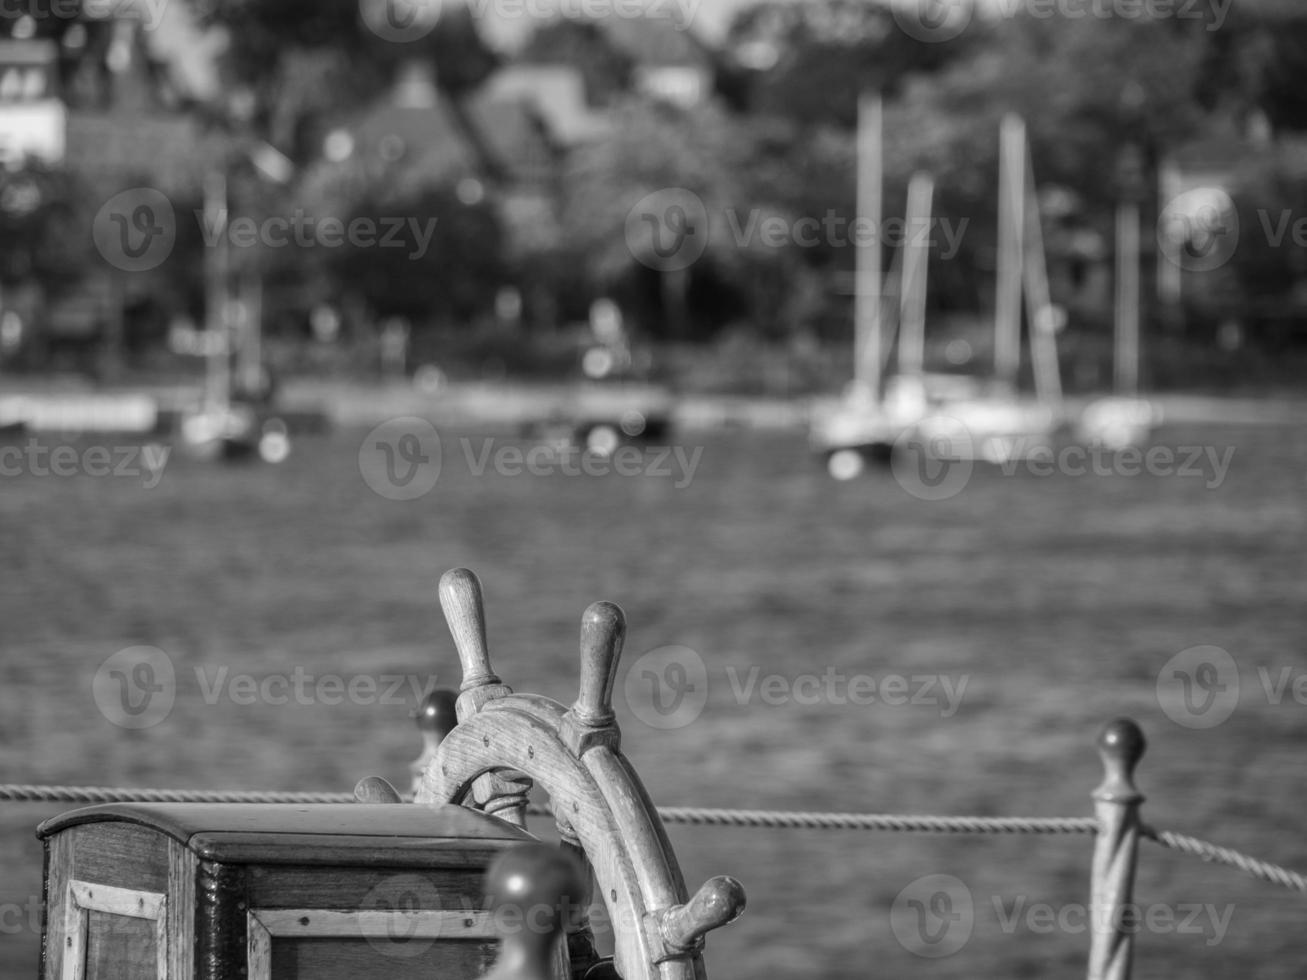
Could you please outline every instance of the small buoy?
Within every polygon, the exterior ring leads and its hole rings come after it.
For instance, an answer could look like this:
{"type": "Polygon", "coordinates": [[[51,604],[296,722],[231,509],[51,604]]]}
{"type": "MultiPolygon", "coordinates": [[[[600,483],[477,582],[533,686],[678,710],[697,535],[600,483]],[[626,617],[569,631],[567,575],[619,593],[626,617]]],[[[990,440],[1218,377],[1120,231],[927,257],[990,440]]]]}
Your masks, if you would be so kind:
{"type": "Polygon", "coordinates": [[[645,431],[647,423],[645,417],[641,412],[632,409],[625,412],[620,421],[620,428],[626,435],[633,438],[641,435],[645,431]]]}
{"type": "Polygon", "coordinates": [[[445,373],[437,366],[433,364],[423,364],[415,370],[413,377],[413,383],[418,390],[428,395],[436,395],[445,387],[447,379],[445,373]]]}
{"type": "Polygon", "coordinates": [[[588,378],[596,380],[606,377],[613,371],[616,365],[612,351],[605,347],[593,347],[586,351],[582,359],[582,371],[588,378]]]}
{"type": "Polygon", "coordinates": [[[282,419],[269,419],[264,423],[258,445],[258,452],[261,459],[270,464],[276,464],[284,461],[290,455],[290,441],[287,427],[282,419]]]}
{"type": "Polygon", "coordinates": [[[829,475],[836,480],[845,481],[854,479],[862,474],[865,469],[865,460],[860,452],[850,449],[843,449],[831,453],[827,460],[827,467],[829,475]]]}
{"type": "Polygon", "coordinates": [[[587,434],[585,439],[586,449],[590,452],[600,456],[610,456],[619,447],[621,440],[619,434],[615,428],[610,425],[605,424],[594,426],[587,434]]]}

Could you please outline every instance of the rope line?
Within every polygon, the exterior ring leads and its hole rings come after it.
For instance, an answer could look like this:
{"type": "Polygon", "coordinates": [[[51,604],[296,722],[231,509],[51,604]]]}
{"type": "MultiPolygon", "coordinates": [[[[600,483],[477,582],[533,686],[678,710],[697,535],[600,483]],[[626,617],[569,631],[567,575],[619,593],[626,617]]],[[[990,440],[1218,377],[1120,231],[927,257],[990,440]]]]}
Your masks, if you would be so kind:
{"type": "MultiPolygon", "coordinates": [[[[987,834],[1097,834],[1097,820],[1085,817],[984,817],[726,809],[691,807],[662,807],[657,812],[666,823],[718,827],[987,834]]],[[[21,784],[0,784],[0,800],[14,802],[101,803],[105,802],[322,803],[353,802],[352,793],[175,790],[21,784]]],[[[1143,825],[1140,835],[1163,847],[1216,864],[1234,868],[1254,878],[1307,894],[1307,875],[1195,837],[1143,825]]],[[[527,811],[531,816],[553,816],[550,808],[532,804],[527,811]]]]}
{"type": "Polygon", "coordinates": [[[28,784],[0,784],[0,800],[23,802],[109,803],[118,802],[182,803],[197,802],[226,803],[336,803],[353,802],[353,794],[341,793],[237,791],[210,791],[155,789],[127,789],[108,787],[70,786],[51,786],[28,784]]]}
{"type": "Polygon", "coordinates": [[[1141,833],[1147,838],[1162,846],[1184,854],[1198,857],[1206,863],[1213,863],[1235,868],[1254,878],[1300,892],[1307,892],[1307,876],[1282,866],[1260,860],[1232,849],[1219,846],[1203,840],[1174,832],[1144,827],[1141,833]]]}
{"type": "Polygon", "coordinates": [[[1042,834],[1093,834],[1098,829],[1094,818],[1043,818],[912,815],[822,812],[718,809],[691,807],[658,808],[665,822],[704,826],[727,826],[761,828],[995,834],[1033,833],[1042,834]]]}

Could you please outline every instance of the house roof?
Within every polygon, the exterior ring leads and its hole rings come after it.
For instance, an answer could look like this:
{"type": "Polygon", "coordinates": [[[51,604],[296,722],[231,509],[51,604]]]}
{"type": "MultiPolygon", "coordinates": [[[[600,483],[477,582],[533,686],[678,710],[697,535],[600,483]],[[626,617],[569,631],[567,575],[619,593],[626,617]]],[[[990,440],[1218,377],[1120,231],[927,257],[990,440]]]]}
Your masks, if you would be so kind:
{"type": "Polygon", "coordinates": [[[436,86],[430,65],[414,62],[403,67],[392,89],[371,105],[348,116],[342,127],[353,137],[355,157],[367,163],[378,162],[384,166],[401,165],[407,169],[420,168],[424,174],[437,178],[453,178],[482,170],[478,146],[469,138],[456,109],[436,86]]]}
{"type": "Polygon", "coordinates": [[[602,114],[592,111],[586,101],[584,83],[581,73],[575,68],[564,65],[510,65],[492,74],[477,94],[477,99],[489,102],[523,102],[531,106],[545,123],[552,138],[562,145],[572,145],[602,136],[608,131],[608,122],[602,114]]]}
{"type": "Polygon", "coordinates": [[[165,193],[199,187],[205,173],[225,152],[226,141],[220,134],[207,131],[191,117],[166,113],[70,111],[67,120],[66,158],[69,169],[96,185],[119,184],[124,180],[146,180],[165,193]]]}
{"type": "Polygon", "coordinates": [[[557,156],[557,147],[551,143],[547,125],[535,107],[527,99],[513,99],[478,95],[467,101],[467,116],[482,138],[484,150],[493,157],[493,162],[502,175],[520,180],[539,181],[548,179],[552,175],[557,156]]]}
{"type": "Polygon", "coordinates": [[[450,107],[442,101],[432,106],[407,106],[383,105],[365,113],[349,128],[355,140],[357,151],[369,158],[378,157],[393,164],[402,160],[407,165],[419,165],[435,174],[455,174],[477,169],[476,149],[470,145],[450,107]]]}
{"type": "Polygon", "coordinates": [[[53,65],[57,59],[57,47],[54,41],[46,39],[0,39],[0,64],[29,66],[36,65],[53,65]]]}
{"type": "Polygon", "coordinates": [[[714,52],[688,28],[667,17],[644,16],[635,18],[618,17],[606,18],[604,26],[614,44],[631,57],[637,66],[648,68],[677,66],[709,69],[714,63],[714,52]]]}

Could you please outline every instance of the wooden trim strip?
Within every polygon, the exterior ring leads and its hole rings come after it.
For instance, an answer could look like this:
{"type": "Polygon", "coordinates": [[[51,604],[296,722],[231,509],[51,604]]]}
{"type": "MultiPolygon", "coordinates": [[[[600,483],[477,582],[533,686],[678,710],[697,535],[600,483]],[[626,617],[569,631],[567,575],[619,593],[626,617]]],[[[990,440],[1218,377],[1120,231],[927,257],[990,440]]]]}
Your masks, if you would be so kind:
{"type": "Polygon", "coordinates": [[[248,912],[252,931],[256,925],[271,937],[319,937],[382,938],[395,934],[391,927],[403,922],[405,934],[415,938],[498,939],[492,912],[481,910],[460,910],[456,909],[403,911],[397,910],[256,909],[248,912]]]}
{"type": "Polygon", "coordinates": [[[406,936],[413,938],[441,938],[461,940],[494,940],[498,938],[493,913],[482,910],[423,910],[409,911],[385,910],[262,909],[248,911],[249,951],[247,965],[247,980],[271,980],[272,942],[273,937],[292,937],[383,938],[394,935],[398,924],[406,936]]]}
{"type": "Polygon", "coordinates": [[[86,972],[86,946],[89,927],[89,912],[94,911],[149,920],[155,922],[156,956],[156,976],[162,979],[169,977],[169,936],[167,926],[167,897],[163,894],[74,880],[68,882],[65,906],[65,936],[61,980],[84,980],[86,972]]]}

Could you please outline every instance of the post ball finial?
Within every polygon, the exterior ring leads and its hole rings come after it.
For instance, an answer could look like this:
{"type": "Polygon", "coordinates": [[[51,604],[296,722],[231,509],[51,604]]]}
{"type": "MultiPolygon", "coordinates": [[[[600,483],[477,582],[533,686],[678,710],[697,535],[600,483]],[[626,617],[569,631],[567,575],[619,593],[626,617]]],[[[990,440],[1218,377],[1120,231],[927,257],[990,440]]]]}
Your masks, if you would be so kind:
{"type": "Polygon", "coordinates": [[[487,870],[486,891],[496,922],[503,935],[497,965],[488,976],[497,980],[550,980],[553,975],[553,957],[558,939],[586,902],[588,879],[577,859],[564,849],[544,844],[529,844],[503,851],[487,870]]]}
{"type": "Polygon", "coordinates": [[[384,778],[377,776],[369,776],[359,780],[355,787],[353,795],[356,803],[379,804],[388,804],[401,803],[402,799],[398,791],[384,778]]]}
{"type": "Polygon", "coordinates": [[[1097,747],[1104,766],[1105,776],[1104,781],[1094,794],[1097,799],[1122,801],[1141,800],[1142,797],[1134,783],[1134,772],[1146,749],[1146,739],[1141,729],[1133,720],[1122,717],[1108,722],[1101,730],[1097,740],[1097,747]]]}
{"type": "Polygon", "coordinates": [[[463,672],[462,691],[493,684],[501,683],[491,668],[486,637],[484,606],[480,581],[470,569],[460,567],[447,571],[440,580],[438,591],[440,603],[458,652],[463,672]]]}
{"type": "Polygon", "coordinates": [[[425,738],[434,741],[437,746],[457,724],[456,706],[457,694],[449,689],[435,689],[426,694],[419,704],[415,715],[416,725],[425,738]]]}
{"type": "Polygon", "coordinates": [[[617,667],[625,637],[626,627],[624,614],[620,607],[611,602],[599,601],[590,605],[582,616],[580,641],[581,667],[579,694],[572,710],[577,719],[585,725],[599,727],[612,724],[615,718],[612,706],[612,695],[617,667]]]}

